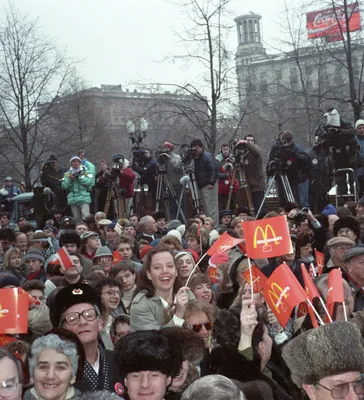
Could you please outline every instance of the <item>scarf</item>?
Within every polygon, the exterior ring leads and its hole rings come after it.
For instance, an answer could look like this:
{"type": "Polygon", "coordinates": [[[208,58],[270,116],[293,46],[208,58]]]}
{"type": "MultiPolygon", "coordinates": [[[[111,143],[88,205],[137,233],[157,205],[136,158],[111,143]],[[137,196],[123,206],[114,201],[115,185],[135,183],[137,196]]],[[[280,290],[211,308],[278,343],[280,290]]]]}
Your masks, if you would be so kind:
{"type": "Polygon", "coordinates": [[[83,377],[86,381],[90,387],[91,391],[100,390],[105,390],[112,391],[109,374],[105,353],[103,348],[99,344],[98,348],[99,352],[99,374],[96,373],[91,364],[87,361],[85,361],[83,375],[83,377]]]}

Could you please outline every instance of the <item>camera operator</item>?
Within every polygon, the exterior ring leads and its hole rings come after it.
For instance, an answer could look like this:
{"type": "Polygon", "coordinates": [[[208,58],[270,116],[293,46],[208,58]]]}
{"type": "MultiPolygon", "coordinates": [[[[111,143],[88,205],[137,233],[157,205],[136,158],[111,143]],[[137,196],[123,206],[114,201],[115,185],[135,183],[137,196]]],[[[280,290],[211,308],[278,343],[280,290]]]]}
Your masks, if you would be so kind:
{"type": "Polygon", "coordinates": [[[202,141],[199,139],[195,139],[191,141],[190,146],[195,155],[194,165],[196,182],[199,190],[199,194],[204,210],[208,216],[212,218],[216,224],[218,220],[218,185],[217,183],[219,168],[218,164],[213,155],[208,152],[204,149],[202,141]]]}
{"type": "Polygon", "coordinates": [[[280,175],[286,174],[294,196],[302,208],[303,207],[310,208],[309,199],[309,174],[310,158],[303,148],[299,145],[293,142],[293,136],[291,132],[287,130],[280,133],[279,138],[273,146],[270,152],[268,164],[268,172],[272,177],[276,172],[276,185],[282,207],[286,202],[284,194],[284,190],[281,184],[280,175]]]}
{"type": "MultiPolygon", "coordinates": [[[[255,212],[256,215],[264,198],[265,178],[261,149],[256,145],[254,136],[248,133],[243,140],[238,140],[234,147],[244,146],[243,158],[242,162],[250,192],[255,212]]],[[[264,216],[266,212],[263,204],[260,214],[257,218],[264,216]]]]}
{"type": "MultiPolygon", "coordinates": [[[[157,163],[153,156],[152,151],[148,148],[133,150],[133,157],[131,161],[131,168],[141,176],[143,184],[147,184],[149,193],[151,195],[153,203],[153,209],[155,209],[155,205],[157,185],[156,186],[157,176],[157,163]]],[[[140,190],[144,190],[143,186],[140,190]]]]}
{"type": "MultiPolygon", "coordinates": [[[[182,160],[180,156],[174,152],[174,145],[166,141],[163,145],[162,152],[157,161],[166,164],[166,173],[171,184],[176,194],[177,200],[179,202],[183,187],[180,181],[183,174],[182,167],[182,160]]],[[[177,214],[178,204],[172,201],[169,201],[169,210],[170,220],[175,219],[177,214]]],[[[182,199],[181,209],[186,216],[186,211],[185,196],[183,196],[182,199]]]]}
{"type": "Polygon", "coordinates": [[[111,172],[111,176],[118,181],[119,188],[119,192],[125,200],[126,212],[127,218],[130,214],[134,192],[134,188],[135,174],[129,164],[128,160],[125,159],[124,155],[119,153],[113,156],[113,160],[114,164],[111,172]]]}
{"type": "Polygon", "coordinates": [[[362,119],[358,119],[355,124],[356,136],[355,138],[357,143],[359,147],[359,158],[358,162],[359,166],[356,171],[356,175],[359,185],[359,197],[361,197],[364,193],[364,120],[362,119]]]}
{"type": "MultiPolygon", "coordinates": [[[[226,142],[221,145],[220,153],[215,157],[219,164],[220,168],[218,175],[218,188],[219,210],[220,212],[226,208],[233,176],[234,166],[233,164],[234,160],[233,156],[230,155],[230,150],[229,143],[226,142]]],[[[238,190],[239,184],[236,178],[235,178],[233,183],[233,187],[232,191],[231,200],[229,207],[232,211],[236,209],[236,191],[238,190]]]]}
{"type": "Polygon", "coordinates": [[[78,221],[87,217],[90,213],[90,209],[91,197],[90,192],[94,182],[94,177],[81,163],[81,159],[77,156],[73,156],[70,161],[71,165],[70,169],[65,173],[62,182],[62,188],[68,192],[68,205],[70,205],[74,218],[78,221]]]}

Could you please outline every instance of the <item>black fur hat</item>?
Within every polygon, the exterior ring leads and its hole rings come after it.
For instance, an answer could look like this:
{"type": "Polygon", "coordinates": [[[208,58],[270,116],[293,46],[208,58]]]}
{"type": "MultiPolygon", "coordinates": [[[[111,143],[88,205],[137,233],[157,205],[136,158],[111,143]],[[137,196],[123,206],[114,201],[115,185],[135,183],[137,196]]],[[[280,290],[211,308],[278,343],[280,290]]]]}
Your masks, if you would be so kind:
{"type": "Polygon", "coordinates": [[[357,326],[350,322],[334,322],[302,333],[298,336],[290,341],[283,349],[283,357],[291,373],[291,377],[293,381],[298,387],[302,387],[302,384],[315,384],[325,377],[336,375],[348,372],[364,372],[364,350],[361,335],[357,326]]]}
{"type": "Polygon", "coordinates": [[[62,247],[66,244],[71,243],[75,243],[79,249],[80,245],[81,247],[81,239],[78,233],[74,231],[70,230],[65,230],[67,231],[62,232],[60,236],[60,240],[59,241],[60,247],[62,247]]]}
{"type": "Polygon", "coordinates": [[[337,221],[336,220],[333,226],[333,230],[334,236],[337,236],[337,234],[340,229],[347,228],[351,229],[359,239],[360,235],[360,224],[354,217],[348,216],[346,217],[339,218],[337,221]]]}
{"type": "Polygon", "coordinates": [[[158,371],[168,376],[173,377],[177,376],[180,371],[183,359],[180,347],[175,347],[171,344],[166,336],[157,331],[139,331],[129,334],[120,339],[117,343],[114,352],[114,361],[121,375],[125,377],[128,373],[143,371],[158,371]]]}
{"type": "Polygon", "coordinates": [[[168,328],[164,328],[159,332],[166,336],[173,347],[180,347],[182,352],[182,356],[183,360],[187,360],[191,363],[195,365],[199,364],[202,360],[204,355],[205,350],[205,346],[204,341],[200,336],[191,330],[186,328],[176,327],[172,327],[168,328]]]}

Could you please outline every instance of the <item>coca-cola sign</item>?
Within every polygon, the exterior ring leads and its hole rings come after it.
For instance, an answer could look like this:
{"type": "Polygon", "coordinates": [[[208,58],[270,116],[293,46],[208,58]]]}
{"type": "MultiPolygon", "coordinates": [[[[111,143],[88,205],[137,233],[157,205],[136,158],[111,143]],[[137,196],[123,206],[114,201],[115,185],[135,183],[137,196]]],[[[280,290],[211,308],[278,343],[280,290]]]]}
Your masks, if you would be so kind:
{"type": "Polygon", "coordinates": [[[306,13],[307,23],[307,30],[309,39],[333,35],[337,35],[347,31],[347,25],[346,20],[349,20],[349,31],[355,31],[360,29],[360,12],[358,2],[347,5],[345,11],[345,6],[342,6],[306,13]],[[347,13],[348,18],[345,17],[347,13]]]}

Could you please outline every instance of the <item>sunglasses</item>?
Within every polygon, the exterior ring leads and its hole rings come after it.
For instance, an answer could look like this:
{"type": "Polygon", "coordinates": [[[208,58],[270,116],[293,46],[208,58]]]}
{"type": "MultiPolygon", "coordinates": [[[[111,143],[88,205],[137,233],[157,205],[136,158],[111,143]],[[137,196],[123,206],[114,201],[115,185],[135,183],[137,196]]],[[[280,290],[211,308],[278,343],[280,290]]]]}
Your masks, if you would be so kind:
{"type": "Polygon", "coordinates": [[[200,324],[187,325],[187,328],[192,329],[194,332],[199,333],[203,326],[207,331],[209,331],[211,330],[213,325],[212,324],[211,322],[209,322],[200,324]]]}

